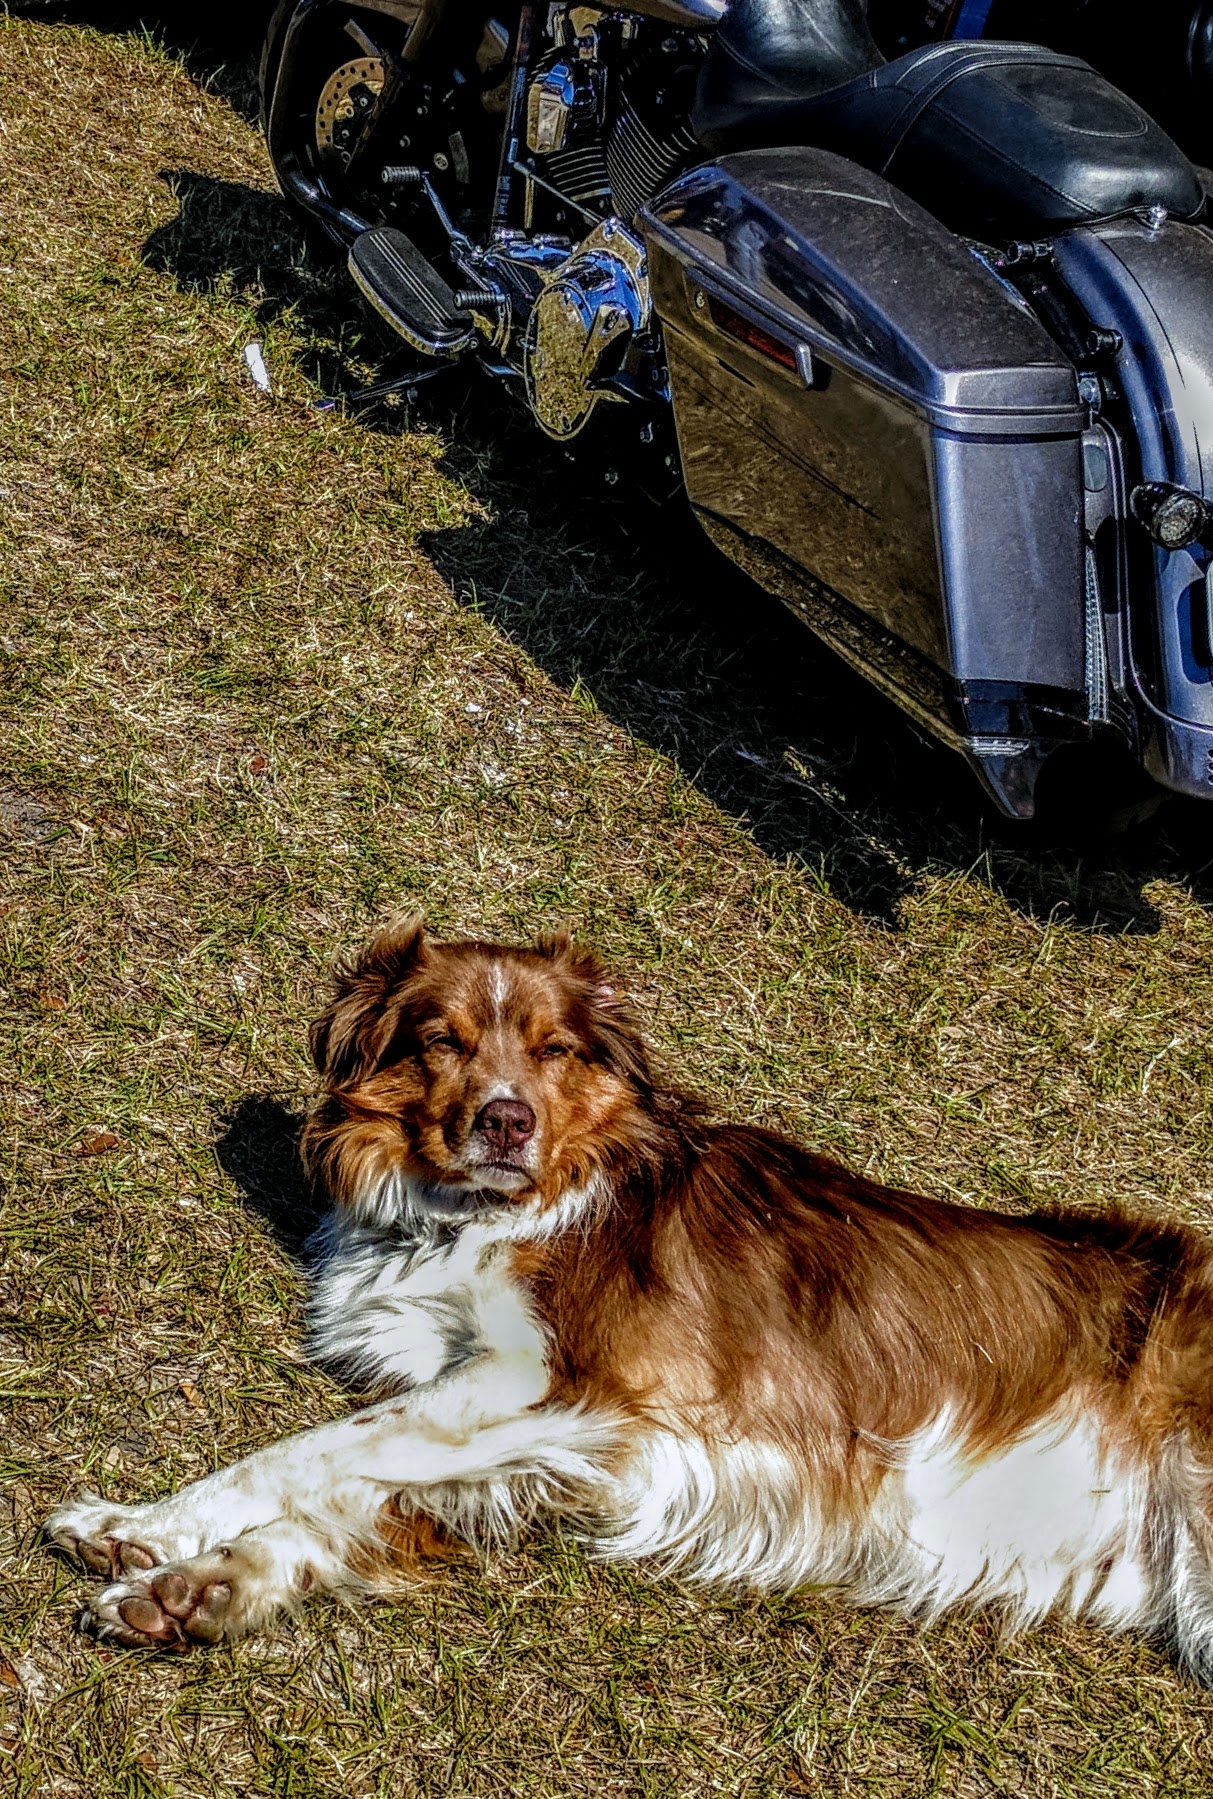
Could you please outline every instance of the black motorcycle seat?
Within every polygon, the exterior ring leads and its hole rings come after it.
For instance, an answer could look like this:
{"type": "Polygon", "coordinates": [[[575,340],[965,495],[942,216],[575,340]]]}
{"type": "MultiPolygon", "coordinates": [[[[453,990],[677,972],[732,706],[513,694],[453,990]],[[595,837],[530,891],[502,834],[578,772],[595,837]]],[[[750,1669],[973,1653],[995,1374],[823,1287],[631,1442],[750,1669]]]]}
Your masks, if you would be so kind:
{"type": "Polygon", "coordinates": [[[713,37],[700,86],[700,105],[706,105],[715,124],[725,130],[736,120],[740,127],[770,110],[809,99],[882,65],[885,61],[868,28],[863,0],[730,0],[725,16],[713,37]]]}
{"type": "MultiPolygon", "coordinates": [[[[1082,61],[1033,45],[959,40],[921,48],[888,63],[874,63],[841,83],[821,85],[822,64],[815,41],[804,45],[803,79],[798,87],[795,58],[785,42],[767,77],[752,50],[763,42],[752,34],[744,61],[731,43],[709,50],[696,99],[693,128],[709,154],[763,147],[810,145],[830,149],[884,176],[957,230],[995,238],[1032,236],[1153,206],[1188,218],[1204,204],[1204,187],[1186,157],[1149,115],[1082,61]]],[[[745,0],[750,9],[761,9],[769,0],[745,0]]],[[[781,9],[797,0],[774,0],[781,9]]]]}

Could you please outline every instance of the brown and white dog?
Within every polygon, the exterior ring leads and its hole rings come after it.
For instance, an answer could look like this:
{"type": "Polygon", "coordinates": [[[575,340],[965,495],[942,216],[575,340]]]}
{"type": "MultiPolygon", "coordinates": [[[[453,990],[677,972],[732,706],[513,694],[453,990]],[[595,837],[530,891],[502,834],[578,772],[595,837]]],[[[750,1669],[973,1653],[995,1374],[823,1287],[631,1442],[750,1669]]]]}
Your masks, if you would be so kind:
{"type": "Polygon", "coordinates": [[[695,1103],[655,1085],[643,1041],[596,959],[559,939],[532,949],[430,941],[412,921],[377,938],[346,973],[311,1036],[324,1091],[304,1130],[305,1160],[335,1206],[322,1232],[312,1311],[314,1352],[389,1396],[345,1418],[288,1438],[155,1504],[123,1508],[87,1496],[50,1519],[51,1536],[111,1581],[91,1601],[92,1627],[118,1643],[213,1642],[252,1629],[304,1593],[384,1587],[406,1546],[438,1548],[443,1531],[500,1538],[545,1509],[576,1515],[598,1551],[760,1589],[827,1583],[928,1618],[951,1604],[996,1601],[1017,1625],[1056,1609],[1163,1636],[1198,1677],[1213,1680],[1213,1250],[1190,1230],[1116,1216],[1007,1217],[888,1191],[764,1129],[708,1123],[695,1103]]]}

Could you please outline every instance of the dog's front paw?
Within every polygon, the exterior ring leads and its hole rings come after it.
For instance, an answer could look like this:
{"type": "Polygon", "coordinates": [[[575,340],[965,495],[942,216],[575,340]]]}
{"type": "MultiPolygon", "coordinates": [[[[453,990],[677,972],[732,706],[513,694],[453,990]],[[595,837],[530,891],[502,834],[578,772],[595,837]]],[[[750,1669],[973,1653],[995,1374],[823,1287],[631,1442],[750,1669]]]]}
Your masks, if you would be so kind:
{"type": "Polygon", "coordinates": [[[170,1563],[141,1575],[114,1582],[95,1595],[85,1613],[84,1626],[100,1639],[131,1647],[212,1645],[235,1633],[231,1553],[223,1548],[184,1562],[170,1563]]]}
{"type": "Polygon", "coordinates": [[[116,1506],[87,1493],[53,1513],[44,1525],[47,1538],[80,1561],[90,1571],[115,1581],[119,1575],[148,1570],[169,1559],[169,1549],[148,1529],[147,1508],[116,1506]]]}

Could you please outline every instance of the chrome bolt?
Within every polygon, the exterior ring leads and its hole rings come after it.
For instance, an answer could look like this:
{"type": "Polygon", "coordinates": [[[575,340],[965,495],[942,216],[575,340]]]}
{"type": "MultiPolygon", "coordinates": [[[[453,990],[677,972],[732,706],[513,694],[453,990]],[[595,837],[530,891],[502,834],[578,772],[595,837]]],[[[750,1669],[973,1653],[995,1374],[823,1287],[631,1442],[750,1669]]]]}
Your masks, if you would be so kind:
{"type": "Polygon", "coordinates": [[[444,172],[448,170],[450,165],[449,157],[443,152],[436,152],[433,157],[433,165],[436,170],[440,172],[444,172]]]}

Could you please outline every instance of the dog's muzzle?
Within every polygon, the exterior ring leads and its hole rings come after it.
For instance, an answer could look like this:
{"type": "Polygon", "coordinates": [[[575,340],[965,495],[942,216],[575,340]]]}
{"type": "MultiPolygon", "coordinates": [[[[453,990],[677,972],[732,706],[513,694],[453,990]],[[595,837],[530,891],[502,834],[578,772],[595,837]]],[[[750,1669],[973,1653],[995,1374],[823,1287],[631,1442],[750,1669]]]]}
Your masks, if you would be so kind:
{"type": "Polygon", "coordinates": [[[523,1101],[502,1098],[491,1101],[479,1113],[473,1126],[472,1138],[478,1138],[488,1153],[485,1159],[489,1164],[523,1170],[523,1152],[535,1133],[536,1119],[533,1109],[523,1101]]]}

